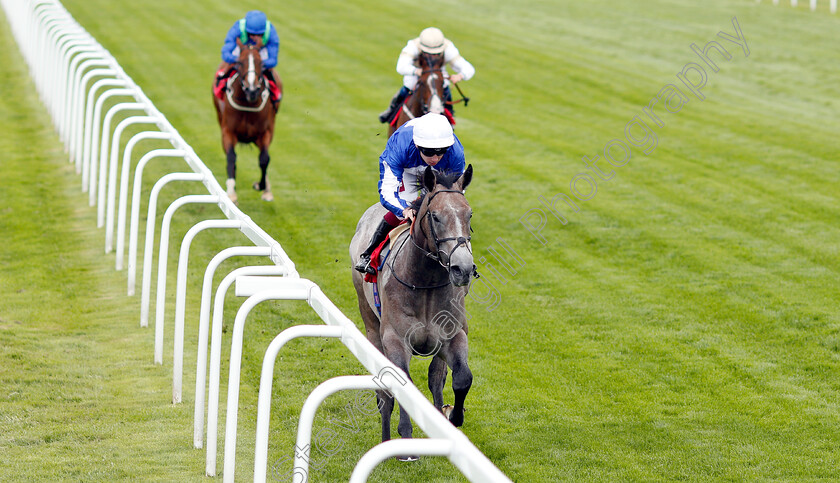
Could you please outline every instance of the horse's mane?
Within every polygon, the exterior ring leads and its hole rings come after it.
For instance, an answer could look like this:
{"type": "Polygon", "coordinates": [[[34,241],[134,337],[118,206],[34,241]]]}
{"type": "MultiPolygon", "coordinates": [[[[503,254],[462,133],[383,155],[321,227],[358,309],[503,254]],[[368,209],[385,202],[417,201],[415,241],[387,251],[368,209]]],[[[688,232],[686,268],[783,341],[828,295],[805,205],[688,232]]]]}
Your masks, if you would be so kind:
{"type": "MultiPolygon", "coordinates": [[[[440,171],[436,173],[436,184],[441,185],[445,188],[451,189],[456,181],[461,177],[462,173],[455,171],[440,171]]],[[[411,203],[410,207],[416,211],[419,211],[420,207],[428,194],[429,193],[424,193],[424,195],[411,203]]]]}

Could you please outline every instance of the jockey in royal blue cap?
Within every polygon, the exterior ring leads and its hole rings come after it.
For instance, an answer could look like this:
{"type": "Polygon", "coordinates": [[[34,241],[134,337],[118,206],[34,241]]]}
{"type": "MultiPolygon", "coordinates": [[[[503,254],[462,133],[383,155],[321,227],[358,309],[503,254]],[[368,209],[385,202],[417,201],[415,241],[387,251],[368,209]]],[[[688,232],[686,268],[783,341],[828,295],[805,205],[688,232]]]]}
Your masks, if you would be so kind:
{"type": "Polygon", "coordinates": [[[237,42],[237,38],[245,44],[256,44],[261,40],[263,45],[260,51],[264,72],[269,81],[273,102],[278,102],[282,94],[279,87],[281,83],[274,69],[278,61],[278,54],[280,41],[276,29],[267,19],[266,14],[261,11],[254,10],[246,13],[245,17],[235,22],[228,32],[221,50],[222,63],[217,71],[217,82],[214,90],[219,98],[225,79],[230,72],[232,65],[238,60],[240,52],[237,42]]]}
{"type": "Polygon", "coordinates": [[[375,273],[375,269],[371,266],[371,254],[384,239],[391,229],[400,224],[403,219],[413,220],[416,213],[410,204],[421,195],[422,175],[427,166],[439,171],[461,174],[465,171],[465,159],[463,146],[454,133],[451,125],[444,115],[433,113],[429,113],[421,117],[410,120],[394,132],[388,140],[379,162],[379,184],[380,202],[388,211],[378,226],[369,245],[361,254],[355,269],[363,273],[375,273]]]}

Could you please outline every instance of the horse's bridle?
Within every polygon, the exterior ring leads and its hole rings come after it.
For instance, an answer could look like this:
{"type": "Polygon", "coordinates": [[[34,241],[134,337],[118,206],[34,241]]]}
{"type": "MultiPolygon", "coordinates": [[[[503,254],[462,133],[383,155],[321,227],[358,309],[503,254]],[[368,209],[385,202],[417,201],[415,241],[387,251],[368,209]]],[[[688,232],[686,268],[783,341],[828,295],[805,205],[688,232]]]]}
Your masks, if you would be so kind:
{"type": "MultiPolygon", "coordinates": [[[[229,82],[235,82],[237,77],[242,73],[247,74],[239,80],[242,91],[246,90],[245,84],[247,75],[252,74],[257,78],[255,84],[261,92],[261,98],[262,102],[256,107],[244,106],[236,102],[233,98],[229,89],[227,96],[230,106],[240,111],[255,112],[263,111],[269,97],[269,94],[264,77],[262,73],[257,74],[253,64],[248,67],[248,69],[244,69],[244,66],[241,60],[238,60],[232,65],[240,67],[235,69],[236,73],[229,78],[229,82]]],[[[257,50],[252,46],[245,46],[249,50],[257,50]]]]}
{"type": "MultiPolygon", "coordinates": [[[[431,234],[431,238],[434,244],[435,251],[434,253],[416,244],[412,237],[412,241],[416,247],[425,253],[427,257],[431,258],[436,261],[444,268],[448,271],[451,265],[451,256],[457,248],[463,245],[471,252],[471,246],[467,243],[471,241],[471,235],[466,237],[456,237],[438,238],[436,233],[434,227],[430,205],[435,196],[441,193],[457,193],[465,196],[461,190],[440,190],[431,194],[426,204],[427,208],[423,218],[429,218],[428,223],[431,234]],[[455,246],[447,253],[439,246],[446,241],[456,241],[455,246]],[[445,255],[445,261],[443,256],[441,255],[445,255]]],[[[422,223],[419,224],[421,232],[425,238],[429,238],[423,229],[422,223]]]]}
{"type": "MultiPolygon", "coordinates": [[[[415,92],[419,90],[418,86],[422,84],[420,77],[426,74],[433,74],[436,72],[440,74],[441,78],[443,78],[443,62],[442,59],[439,67],[431,67],[422,71],[418,79],[417,85],[416,85],[414,90],[415,92]]],[[[430,59],[434,56],[443,54],[430,54],[425,52],[421,54],[426,60],[426,64],[432,66],[433,63],[430,59]]],[[[422,113],[425,114],[430,112],[429,105],[422,99],[422,113]]],[[[445,100],[441,94],[441,103],[445,103],[445,100]]],[[[430,86],[428,86],[430,91],[434,93],[430,86]]]]}
{"type": "MultiPolygon", "coordinates": [[[[434,252],[422,247],[415,241],[411,232],[409,232],[407,237],[401,244],[392,258],[390,266],[391,272],[395,279],[403,285],[413,290],[422,289],[433,289],[445,287],[451,283],[449,279],[444,283],[432,286],[423,286],[419,287],[401,280],[397,275],[393,266],[396,255],[402,248],[407,240],[411,239],[413,245],[422,252],[427,257],[436,261],[449,273],[451,266],[451,257],[455,250],[462,246],[466,247],[472,255],[471,247],[469,243],[471,239],[471,235],[464,237],[456,237],[438,238],[434,228],[434,224],[431,218],[432,214],[429,207],[433,199],[440,193],[457,193],[465,196],[462,190],[445,189],[447,190],[438,190],[431,194],[425,203],[426,207],[426,211],[422,217],[418,218],[416,222],[420,227],[421,232],[426,239],[430,238],[423,229],[422,224],[422,219],[429,217],[428,223],[431,234],[431,239],[434,244],[434,252]],[[457,241],[455,245],[448,253],[441,249],[440,244],[448,241],[457,241]]],[[[473,276],[479,279],[479,274],[473,265],[473,276]]],[[[410,231],[413,230],[414,223],[413,223],[410,231]]],[[[473,232],[471,226],[469,231],[473,232]]]]}

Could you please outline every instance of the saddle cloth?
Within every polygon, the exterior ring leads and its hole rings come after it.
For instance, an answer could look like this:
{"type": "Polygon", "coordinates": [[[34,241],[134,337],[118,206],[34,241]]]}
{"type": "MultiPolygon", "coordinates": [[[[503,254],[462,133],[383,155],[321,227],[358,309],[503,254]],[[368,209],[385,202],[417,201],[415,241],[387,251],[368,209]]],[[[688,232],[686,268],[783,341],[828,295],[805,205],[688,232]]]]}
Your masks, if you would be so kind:
{"type": "Polygon", "coordinates": [[[371,266],[373,266],[377,272],[376,274],[365,273],[365,281],[371,283],[376,283],[378,272],[382,267],[389,254],[391,249],[390,245],[390,241],[397,238],[411,226],[404,220],[402,223],[390,231],[383,242],[375,249],[371,255],[371,266]]]}

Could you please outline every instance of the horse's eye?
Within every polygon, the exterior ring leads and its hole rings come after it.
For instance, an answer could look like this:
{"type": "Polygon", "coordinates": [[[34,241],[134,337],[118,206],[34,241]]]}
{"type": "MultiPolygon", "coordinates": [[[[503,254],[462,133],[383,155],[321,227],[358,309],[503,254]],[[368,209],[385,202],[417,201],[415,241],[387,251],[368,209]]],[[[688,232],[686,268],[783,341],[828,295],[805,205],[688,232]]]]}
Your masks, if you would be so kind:
{"type": "Polygon", "coordinates": [[[436,222],[439,222],[440,220],[437,214],[433,212],[431,214],[432,219],[436,222]]]}

